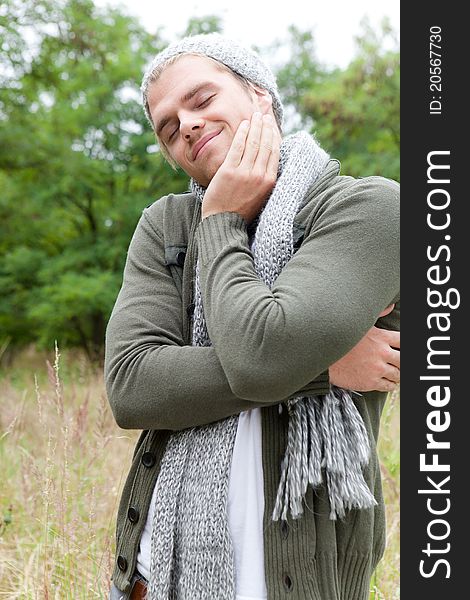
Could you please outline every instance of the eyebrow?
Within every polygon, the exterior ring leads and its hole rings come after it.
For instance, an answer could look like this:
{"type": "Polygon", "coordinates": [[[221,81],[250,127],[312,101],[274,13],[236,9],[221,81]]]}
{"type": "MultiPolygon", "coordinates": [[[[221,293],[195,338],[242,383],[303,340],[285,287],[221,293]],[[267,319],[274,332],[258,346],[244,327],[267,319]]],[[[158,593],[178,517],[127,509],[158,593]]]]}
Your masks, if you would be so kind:
{"type": "MultiPolygon", "coordinates": [[[[181,97],[180,100],[182,103],[186,103],[192,99],[198,92],[202,90],[214,86],[213,82],[208,81],[198,84],[192,88],[181,97]]],[[[168,115],[160,119],[157,124],[156,131],[157,136],[159,136],[162,130],[168,123],[172,119],[168,115]]]]}

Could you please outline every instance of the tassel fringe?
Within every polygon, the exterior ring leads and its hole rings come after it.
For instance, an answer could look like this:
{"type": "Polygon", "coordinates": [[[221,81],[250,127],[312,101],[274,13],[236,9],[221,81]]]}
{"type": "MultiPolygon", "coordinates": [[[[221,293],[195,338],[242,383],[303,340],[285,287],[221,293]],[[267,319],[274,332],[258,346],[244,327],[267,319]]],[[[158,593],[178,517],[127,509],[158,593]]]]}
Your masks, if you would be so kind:
{"type": "Polygon", "coordinates": [[[366,430],[362,419],[351,397],[351,392],[335,387],[324,397],[298,398],[288,401],[289,420],[286,452],[282,463],[280,481],[272,517],[273,521],[287,520],[288,511],[293,519],[299,518],[303,513],[303,502],[309,483],[314,489],[323,483],[322,468],[324,471],[330,503],[330,519],[344,518],[347,509],[361,509],[370,508],[377,504],[363,477],[362,468],[367,465],[370,455],[370,447],[366,430]]]}

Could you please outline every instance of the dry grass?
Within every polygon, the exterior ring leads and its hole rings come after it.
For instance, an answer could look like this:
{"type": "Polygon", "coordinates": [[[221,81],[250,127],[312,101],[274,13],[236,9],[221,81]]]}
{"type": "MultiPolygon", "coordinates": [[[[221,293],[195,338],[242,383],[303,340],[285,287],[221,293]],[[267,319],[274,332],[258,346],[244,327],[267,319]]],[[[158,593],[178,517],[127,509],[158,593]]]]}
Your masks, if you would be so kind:
{"type": "MultiPolygon", "coordinates": [[[[83,357],[64,353],[64,357],[52,356],[46,367],[43,355],[32,354],[24,356],[0,377],[0,462],[2,470],[2,483],[0,487],[0,599],[43,600],[85,600],[107,598],[114,551],[114,526],[120,490],[129,465],[137,432],[122,432],[115,424],[106,400],[101,372],[93,371],[83,357]]],[[[372,581],[370,600],[395,600],[399,598],[399,449],[398,445],[399,409],[399,394],[394,394],[386,405],[382,427],[380,448],[388,516],[388,545],[385,557],[372,581]]]]}
{"type": "Polygon", "coordinates": [[[114,526],[119,490],[130,459],[135,436],[125,434],[116,427],[105,398],[102,375],[92,371],[83,359],[59,362],[57,357],[37,374],[38,380],[29,369],[13,369],[10,376],[1,380],[0,449],[2,480],[0,495],[0,598],[17,599],[81,599],[106,598],[113,559],[114,526]]]}
{"type": "Polygon", "coordinates": [[[400,506],[400,449],[399,445],[400,431],[400,399],[399,392],[394,392],[388,399],[383,413],[379,443],[379,454],[380,458],[387,518],[387,545],[384,557],[379,565],[371,583],[371,589],[370,600],[398,600],[400,596],[400,506]]]}

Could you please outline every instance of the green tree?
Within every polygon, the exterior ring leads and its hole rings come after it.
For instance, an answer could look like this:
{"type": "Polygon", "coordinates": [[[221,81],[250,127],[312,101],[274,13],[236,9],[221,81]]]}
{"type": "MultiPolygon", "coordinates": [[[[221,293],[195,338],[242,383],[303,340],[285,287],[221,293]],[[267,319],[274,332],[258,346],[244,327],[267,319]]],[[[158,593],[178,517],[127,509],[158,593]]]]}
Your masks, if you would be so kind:
{"type": "Polygon", "coordinates": [[[277,82],[284,102],[288,105],[292,105],[301,116],[304,124],[310,115],[305,112],[302,100],[308,91],[321,84],[325,76],[325,69],[320,64],[316,56],[316,50],[314,36],[311,31],[303,31],[294,25],[288,27],[288,37],[284,40],[279,40],[272,45],[271,50],[278,51],[282,48],[288,52],[289,57],[276,71],[277,82]]]}
{"type": "MultiPolygon", "coordinates": [[[[4,0],[0,8],[0,283],[0,349],[9,343],[12,350],[34,341],[51,348],[56,338],[60,346],[82,346],[93,360],[102,356],[104,329],[120,285],[127,247],[143,207],[169,191],[184,191],[188,178],[165,163],[142,111],[138,87],[144,67],[167,43],[160,34],[150,35],[137,20],[114,8],[99,9],[89,0],[4,0]]],[[[365,22],[363,33],[357,41],[357,54],[346,70],[327,71],[316,59],[313,34],[290,26],[286,43],[290,58],[279,65],[278,78],[281,93],[289,106],[297,112],[302,127],[313,128],[328,151],[343,162],[343,171],[355,175],[379,173],[398,179],[398,96],[399,66],[397,49],[385,50],[395,36],[386,23],[378,35],[365,22]]],[[[223,30],[218,16],[191,17],[183,35],[223,30]]],[[[260,52],[273,52],[272,47],[260,52]]]]}
{"type": "Polygon", "coordinates": [[[378,31],[373,30],[367,20],[362,20],[362,32],[356,39],[356,49],[348,68],[327,68],[319,62],[316,56],[315,38],[312,31],[303,31],[295,26],[289,26],[287,37],[271,45],[265,55],[282,51],[288,58],[275,68],[280,92],[286,104],[285,134],[300,128],[312,131],[331,155],[341,160],[343,172],[355,176],[379,174],[399,180],[399,146],[400,142],[399,111],[399,91],[400,69],[397,36],[386,19],[378,31]]]}
{"type": "Polygon", "coordinates": [[[0,10],[1,81],[0,96],[0,283],[2,291],[0,306],[0,330],[13,348],[33,341],[51,347],[56,338],[60,345],[81,345],[93,360],[102,355],[104,328],[119,287],[128,244],[143,207],[170,189],[177,191],[186,189],[186,179],[164,163],[142,111],[138,87],[144,66],[164,44],[163,40],[151,35],[133,18],[113,8],[97,9],[90,0],[27,0],[22,3],[6,0],[0,10]]]}
{"type": "Polygon", "coordinates": [[[341,161],[343,172],[354,176],[381,175],[399,180],[399,152],[400,144],[399,99],[400,65],[397,38],[386,19],[378,32],[374,31],[366,20],[362,22],[363,32],[356,40],[357,54],[345,70],[337,69],[324,78],[320,84],[314,84],[302,96],[299,103],[299,112],[312,118],[314,124],[313,128],[320,142],[332,155],[341,161]]]}
{"type": "Polygon", "coordinates": [[[208,15],[201,17],[191,17],[188,22],[188,24],[181,37],[200,34],[206,34],[214,32],[219,32],[220,34],[223,30],[223,26],[221,17],[214,15],[208,15]]]}

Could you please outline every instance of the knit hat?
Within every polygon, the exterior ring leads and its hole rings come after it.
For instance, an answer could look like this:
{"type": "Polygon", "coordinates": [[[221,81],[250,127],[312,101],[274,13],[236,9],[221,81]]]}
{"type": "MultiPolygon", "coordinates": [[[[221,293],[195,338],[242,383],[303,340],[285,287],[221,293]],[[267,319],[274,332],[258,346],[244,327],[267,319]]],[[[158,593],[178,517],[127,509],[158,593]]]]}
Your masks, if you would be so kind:
{"type": "Polygon", "coordinates": [[[236,42],[217,33],[212,33],[185,37],[181,40],[170,45],[164,50],[156,55],[143,77],[141,87],[144,110],[147,118],[153,127],[148,105],[148,93],[155,71],[171,58],[179,54],[189,54],[194,53],[204,55],[216,60],[247,80],[269,92],[273,101],[273,112],[280,129],[282,125],[283,108],[275,78],[272,72],[254,51],[243,46],[236,42]]]}

